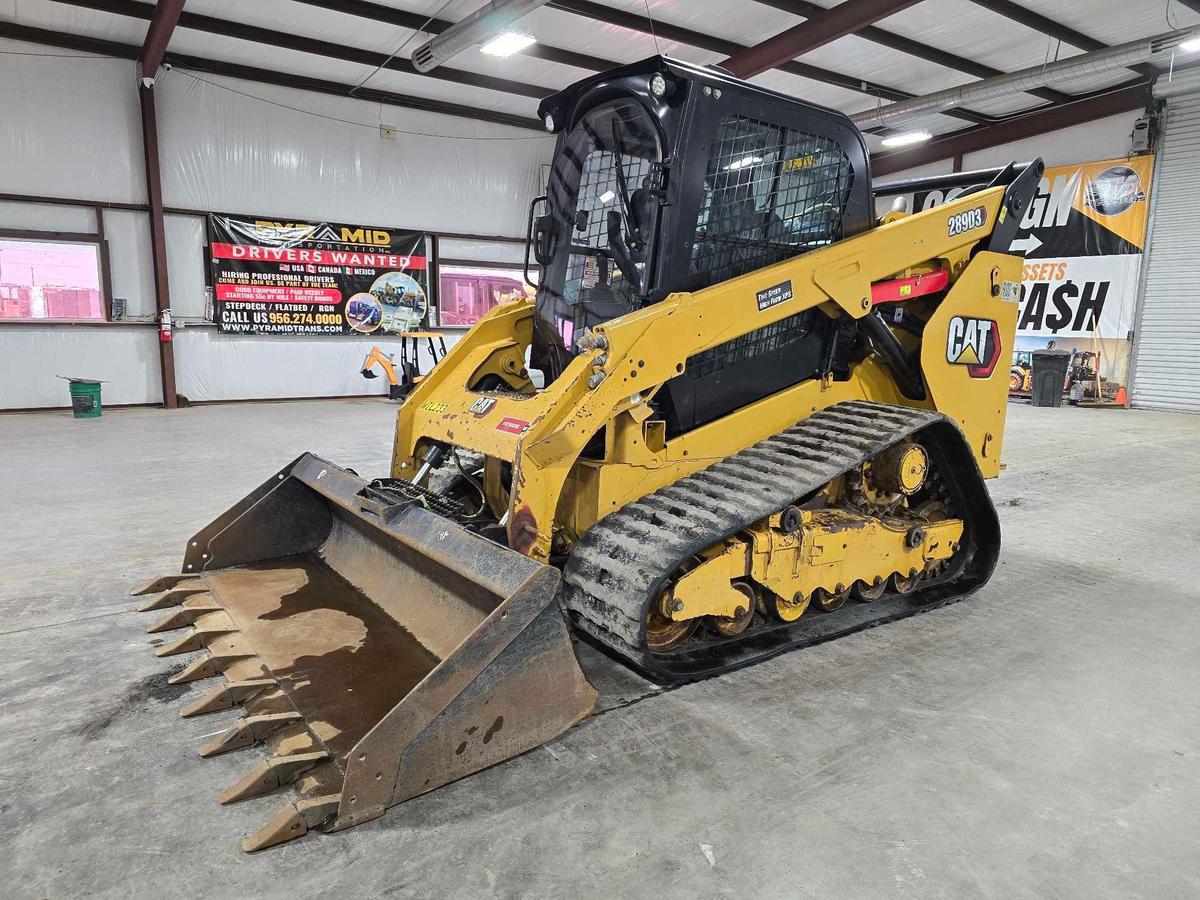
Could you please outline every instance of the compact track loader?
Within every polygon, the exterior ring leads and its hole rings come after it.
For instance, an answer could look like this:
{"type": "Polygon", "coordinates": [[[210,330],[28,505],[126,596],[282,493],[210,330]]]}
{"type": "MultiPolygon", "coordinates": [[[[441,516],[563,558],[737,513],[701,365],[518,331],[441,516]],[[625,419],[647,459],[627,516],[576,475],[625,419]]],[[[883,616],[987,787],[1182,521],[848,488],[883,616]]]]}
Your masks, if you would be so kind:
{"type": "Polygon", "coordinates": [[[172,681],[220,677],[217,687],[182,710],[186,716],[241,705],[245,714],[201,751],[204,756],[263,742],[268,754],[220,796],[225,803],[293,784],[298,796],[243,846],[252,851],[320,828],[334,831],[378,817],[387,808],[549,741],[591,712],[596,696],[574,659],[571,628],[662,683],[698,678],[955,601],[986,583],[997,560],[1000,530],[983,478],[998,475],[1008,387],[1002,359],[1012,350],[1023,261],[1006,250],[1041,177],[1041,162],[957,178],[972,188],[936,210],[875,216],[876,195],[920,188],[918,181],[873,192],[864,140],[845,116],[740,81],[724,72],[657,57],[587,79],[544,101],[539,114],[558,140],[547,193],[530,208],[528,247],[540,267],[536,299],[493,308],[414,389],[398,411],[391,476],[372,480],[305,453],[188,541],[182,571],[142,588],[165,618],[149,630],[173,633],[157,654],[196,653],[172,681]]]}

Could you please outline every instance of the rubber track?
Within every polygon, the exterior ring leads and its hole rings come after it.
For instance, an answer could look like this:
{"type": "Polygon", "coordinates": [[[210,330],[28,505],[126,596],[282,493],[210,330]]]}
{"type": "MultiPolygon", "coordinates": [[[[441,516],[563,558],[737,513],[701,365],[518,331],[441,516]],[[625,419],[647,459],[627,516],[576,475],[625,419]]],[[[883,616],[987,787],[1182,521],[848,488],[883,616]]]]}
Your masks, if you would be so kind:
{"type": "MultiPolygon", "coordinates": [[[[837,404],[816,413],[792,427],[636,501],[600,521],[583,535],[566,562],[561,600],[578,628],[660,681],[676,681],[705,676],[754,662],[797,645],[812,642],[920,610],[910,599],[898,598],[905,607],[898,615],[894,603],[860,604],[855,617],[840,630],[827,627],[840,612],[826,616],[825,634],[805,637],[779,634],[812,618],[807,616],[788,626],[773,623],[735,638],[709,640],[698,654],[682,648],[669,654],[651,654],[645,647],[644,625],[651,601],[680,566],[695,554],[814,491],[900,440],[935,424],[958,435],[959,469],[966,458],[989,511],[995,516],[978,471],[957,427],[937,411],[859,401],[837,404]],[[763,631],[775,631],[764,641],[763,631]],[[863,612],[876,607],[878,615],[863,612]]],[[[971,588],[987,580],[991,564],[981,578],[971,588]]]]}

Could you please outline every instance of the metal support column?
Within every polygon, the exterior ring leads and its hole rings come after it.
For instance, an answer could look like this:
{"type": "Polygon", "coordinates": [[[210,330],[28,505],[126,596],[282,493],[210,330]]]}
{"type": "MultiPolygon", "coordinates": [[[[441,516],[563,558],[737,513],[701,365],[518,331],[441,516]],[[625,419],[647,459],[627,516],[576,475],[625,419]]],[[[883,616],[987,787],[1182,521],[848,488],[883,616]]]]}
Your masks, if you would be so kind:
{"type": "MultiPolygon", "coordinates": [[[[138,83],[150,224],[151,246],[156,302],[160,323],[164,312],[170,313],[170,303],[164,221],[158,149],[158,140],[153,87],[138,83]]],[[[177,408],[177,401],[173,342],[160,340],[159,345],[163,406],[168,409],[177,408]]]]}

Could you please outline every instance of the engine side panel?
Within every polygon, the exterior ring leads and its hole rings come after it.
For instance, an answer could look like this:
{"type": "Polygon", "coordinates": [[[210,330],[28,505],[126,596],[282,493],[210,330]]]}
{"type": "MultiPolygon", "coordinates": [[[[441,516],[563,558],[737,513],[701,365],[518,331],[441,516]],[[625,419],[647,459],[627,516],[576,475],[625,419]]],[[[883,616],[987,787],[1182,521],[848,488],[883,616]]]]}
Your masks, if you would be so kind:
{"type": "Polygon", "coordinates": [[[1022,258],[1003,253],[980,252],[926,322],[921,349],[921,366],[935,407],[959,424],[985,478],[998,476],[1007,407],[1009,367],[1016,330],[1022,268],[1022,258]]]}

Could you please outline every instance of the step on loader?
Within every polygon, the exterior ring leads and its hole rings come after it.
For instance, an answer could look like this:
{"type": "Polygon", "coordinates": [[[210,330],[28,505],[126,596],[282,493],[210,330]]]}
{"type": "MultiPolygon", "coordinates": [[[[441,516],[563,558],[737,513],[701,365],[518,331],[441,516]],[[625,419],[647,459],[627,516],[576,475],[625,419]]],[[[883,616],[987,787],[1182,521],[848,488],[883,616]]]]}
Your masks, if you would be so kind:
{"type": "Polygon", "coordinates": [[[988,581],[999,553],[999,526],[983,480],[998,474],[1022,265],[1008,246],[1042,176],[1042,163],[872,187],[864,139],[845,116],[738,80],[721,70],[656,57],[584,80],[542,102],[539,116],[558,139],[547,192],[530,207],[528,248],[539,268],[537,298],[496,305],[419,382],[398,410],[391,473],[369,480],[308,453],[295,460],[188,541],[181,570],[140,588],[164,638],[159,656],[189,655],[173,681],[217,680],[182,709],[185,716],[239,708],[228,728],[200,749],[206,756],[263,744],[245,776],[219,795],[228,803],[291,785],[296,798],[242,845],[253,851],[320,829],[337,830],[373,819],[387,808],[550,741],[589,714],[597,698],[575,659],[573,632],[661,683],[704,677],[962,599],[988,581]],[[934,187],[963,187],[957,198],[926,212],[876,214],[876,199],[934,187]]]}

